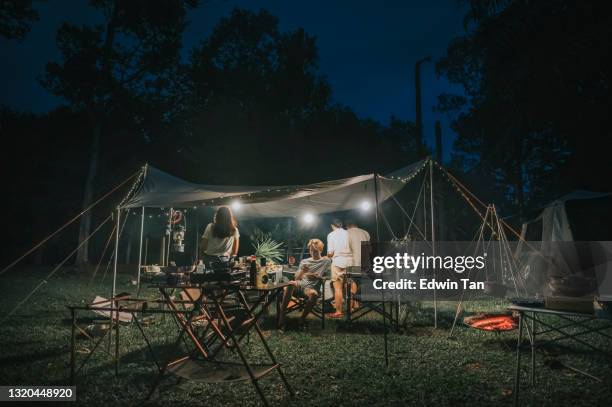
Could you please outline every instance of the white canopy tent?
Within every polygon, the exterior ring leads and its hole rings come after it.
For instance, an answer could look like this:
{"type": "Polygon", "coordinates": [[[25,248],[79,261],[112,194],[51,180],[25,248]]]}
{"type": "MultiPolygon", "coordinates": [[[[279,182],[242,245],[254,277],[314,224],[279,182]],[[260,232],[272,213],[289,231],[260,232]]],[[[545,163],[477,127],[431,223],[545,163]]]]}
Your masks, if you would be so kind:
{"type": "MultiPolygon", "coordinates": [[[[209,206],[227,205],[238,199],[241,205],[240,215],[241,219],[270,217],[297,217],[306,213],[319,214],[356,209],[367,202],[375,209],[377,236],[378,240],[380,203],[390,198],[399,191],[429,164],[430,175],[433,163],[430,157],[383,176],[374,173],[347,178],[304,185],[276,186],[235,186],[198,184],[186,181],[147,165],[143,167],[142,172],[126,198],[117,207],[112,299],[116,294],[117,257],[119,247],[120,219],[121,209],[142,208],[141,216],[138,273],[138,283],[140,287],[140,270],[142,262],[142,245],[145,216],[145,208],[191,208],[201,206],[209,206]]],[[[388,364],[386,348],[386,328],[385,331],[385,358],[388,364]]]]}
{"type": "Polygon", "coordinates": [[[356,209],[366,201],[374,207],[377,193],[379,202],[383,202],[403,188],[408,180],[421,170],[427,164],[425,159],[414,164],[398,170],[386,177],[375,174],[370,174],[304,185],[272,186],[236,186],[196,184],[180,179],[148,165],[143,169],[144,174],[140,183],[135,192],[120,208],[155,207],[188,208],[200,206],[213,206],[229,204],[238,200],[242,205],[240,213],[241,219],[272,217],[295,217],[307,213],[317,214],[356,209]]]}
{"type": "Polygon", "coordinates": [[[140,280],[140,270],[142,262],[142,245],[145,216],[145,208],[170,208],[174,209],[224,205],[239,201],[241,205],[240,214],[241,219],[280,217],[298,217],[308,213],[319,214],[356,209],[367,203],[375,208],[376,223],[378,227],[379,204],[390,198],[398,192],[428,164],[432,166],[432,160],[427,158],[383,176],[376,174],[370,174],[335,180],[303,185],[275,186],[237,186],[198,184],[186,181],[146,164],[130,193],[117,207],[115,242],[115,252],[112,295],[115,294],[120,215],[122,210],[141,208],[141,216],[138,273],[138,284],[140,280]]]}

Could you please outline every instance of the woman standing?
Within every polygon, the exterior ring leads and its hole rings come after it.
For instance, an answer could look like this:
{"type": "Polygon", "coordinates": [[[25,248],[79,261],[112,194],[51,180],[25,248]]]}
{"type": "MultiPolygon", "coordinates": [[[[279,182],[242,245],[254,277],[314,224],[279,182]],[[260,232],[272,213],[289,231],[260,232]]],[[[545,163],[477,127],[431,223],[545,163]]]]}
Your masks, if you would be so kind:
{"type": "Polygon", "coordinates": [[[202,237],[202,249],[205,256],[236,256],[238,252],[240,235],[238,230],[236,221],[230,208],[226,206],[222,206],[217,209],[212,222],[208,224],[202,237]]]}

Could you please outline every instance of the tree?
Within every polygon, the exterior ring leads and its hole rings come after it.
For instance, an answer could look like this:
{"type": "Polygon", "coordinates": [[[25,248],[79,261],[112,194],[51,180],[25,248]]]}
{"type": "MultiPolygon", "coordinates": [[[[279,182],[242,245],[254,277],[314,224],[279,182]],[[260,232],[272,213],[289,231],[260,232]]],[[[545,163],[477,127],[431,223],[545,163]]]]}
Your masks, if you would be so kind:
{"type": "Polygon", "coordinates": [[[211,183],[274,184],[311,182],[374,171],[384,171],[407,163],[415,156],[409,139],[415,136],[412,124],[395,120],[388,131],[379,123],[358,118],[351,109],[332,103],[331,87],[318,71],[318,52],[315,39],[301,28],[286,32],[279,31],[277,18],[263,10],[258,12],[236,9],[227,17],[220,20],[209,37],[192,50],[190,61],[185,68],[186,79],[181,103],[182,109],[173,120],[176,126],[169,134],[180,147],[180,152],[166,154],[161,166],[196,180],[211,183]]]}
{"type": "Polygon", "coordinates": [[[318,111],[324,110],[330,102],[330,87],[317,73],[317,51],[314,38],[306,34],[303,29],[283,33],[278,30],[278,19],[265,11],[254,12],[236,9],[229,16],[220,20],[209,37],[192,50],[187,72],[186,102],[178,125],[183,127],[177,131],[185,137],[180,142],[184,147],[181,162],[191,164],[194,172],[217,172],[220,176],[214,181],[227,183],[244,182],[256,183],[278,175],[278,170],[264,163],[272,157],[281,168],[294,160],[299,149],[298,140],[304,124],[318,111]],[[247,173],[236,173],[231,169],[237,163],[258,163],[247,173]]]}
{"type": "MultiPolygon", "coordinates": [[[[62,58],[60,63],[52,62],[47,64],[46,74],[42,81],[46,88],[67,100],[72,109],[86,112],[90,119],[91,127],[90,161],[84,188],[83,209],[91,205],[103,142],[113,144],[119,142],[123,145],[134,141],[113,139],[112,134],[124,134],[120,130],[130,129],[142,143],[152,129],[158,128],[163,121],[179,63],[182,34],[186,26],[186,13],[189,8],[196,6],[197,1],[161,0],[152,1],[140,0],[92,0],[90,4],[104,14],[105,21],[104,25],[80,26],[64,23],[58,31],[57,42],[62,58]],[[119,122],[124,128],[117,128],[119,122]]],[[[79,233],[79,242],[83,241],[90,232],[91,217],[89,212],[82,217],[79,233]]],[[[88,245],[84,243],[77,255],[77,264],[85,264],[88,260],[88,245]]]]}
{"type": "Polygon", "coordinates": [[[500,2],[472,1],[466,34],[449,45],[447,53],[437,64],[438,73],[463,86],[464,95],[442,95],[438,108],[456,114],[453,126],[458,135],[455,158],[465,170],[475,171],[490,179],[504,194],[514,209],[521,213],[527,206],[540,204],[552,194],[579,187],[601,189],[607,181],[595,175],[610,166],[598,147],[600,136],[610,136],[609,116],[602,111],[610,102],[610,56],[604,45],[612,30],[612,19],[602,3],[591,1],[551,0],[536,2],[517,0],[500,2]]]}
{"type": "Polygon", "coordinates": [[[0,36],[9,39],[22,40],[30,30],[33,23],[38,20],[39,17],[37,11],[33,9],[31,0],[0,0],[0,36]]]}

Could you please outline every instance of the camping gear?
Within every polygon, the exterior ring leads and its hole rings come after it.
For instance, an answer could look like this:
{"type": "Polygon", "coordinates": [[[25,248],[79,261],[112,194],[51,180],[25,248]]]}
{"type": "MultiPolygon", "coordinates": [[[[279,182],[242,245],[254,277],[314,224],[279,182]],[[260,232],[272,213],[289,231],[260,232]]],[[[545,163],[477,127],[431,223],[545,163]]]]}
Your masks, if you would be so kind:
{"type": "MultiPolygon", "coordinates": [[[[91,309],[93,312],[110,320],[111,317],[111,313],[104,309],[112,306],[116,306],[116,302],[114,300],[112,305],[110,300],[100,296],[96,296],[91,304],[91,309]]],[[[113,321],[119,320],[119,322],[126,323],[132,322],[133,314],[129,312],[113,312],[112,317],[113,321]]],[[[122,298],[127,296],[121,295],[116,298],[122,298]]]]}
{"type": "Polygon", "coordinates": [[[612,329],[612,321],[597,319],[593,313],[581,313],[570,311],[556,310],[539,307],[530,307],[511,305],[506,309],[518,315],[518,336],[516,352],[517,356],[516,364],[514,390],[514,406],[518,405],[519,399],[521,363],[521,352],[524,328],[528,329],[528,337],[531,353],[531,384],[535,385],[535,371],[536,365],[535,360],[536,348],[546,343],[553,343],[561,341],[573,341],[602,354],[608,357],[612,357],[612,346],[612,337],[610,333],[612,329]],[[607,341],[608,347],[600,346],[600,338],[602,343],[607,341]],[[597,341],[593,340],[597,336],[597,341]]]}
{"type": "Polygon", "coordinates": [[[589,314],[593,314],[594,310],[593,305],[593,298],[591,297],[578,298],[574,297],[562,297],[556,296],[552,297],[548,296],[545,299],[545,308],[553,310],[566,311],[589,314]]]}
{"type": "Polygon", "coordinates": [[[258,277],[258,268],[256,260],[257,259],[253,256],[250,261],[249,270],[249,282],[251,286],[255,286],[257,285],[258,277]]]}
{"type": "Polygon", "coordinates": [[[548,279],[548,286],[553,296],[576,297],[580,297],[593,292],[594,288],[594,284],[593,280],[579,275],[571,275],[567,276],[550,276],[548,279]]]}
{"type": "MultiPolygon", "coordinates": [[[[258,319],[265,313],[271,303],[279,297],[288,283],[262,288],[255,288],[238,284],[215,284],[199,286],[199,297],[190,300],[189,313],[182,316],[177,312],[172,314],[183,334],[179,335],[172,349],[181,350],[181,340],[191,341],[195,347],[194,351],[174,357],[164,363],[147,396],[147,401],[158,387],[165,374],[170,373],[186,379],[210,383],[230,383],[250,380],[264,404],[269,405],[258,381],[276,370],[289,395],[294,395],[280,364],[276,360],[258,323],[258,319]],[[262,363],[252,361],[253,355],[246,355],[242,349],[242,340],[254,330],[264,347],[267,361],[262,363]],[[194,319],[205,322],[206,329],[211,326],[210,334],[203,338],[195,332],[192,323],[194,319]],[[240,358],[238,362],[223,359],[224,349],[234,349],[240,358]],[[230,306],[225,300],[229,294],[238,300],[237,306],[233,301],[230,306]],[[249,304],[247,297],[248,292],[257,294],[256,300],[249,304]],[[231,314],[234,318],[227,316],[231,314]]],[[[170,310],[177,311],[184,307],[175,301],[173,293],[177,287],[168,285],[158,287],[165,303],[170,310]]]]}
{"type": "Polygon", "coordinates": [[[359,209],[364,200],[372,200],[375,177],[380,185],[378,193],[379,203],[384,202],[406,185],[406,180],[420,172],[429,160],[425,159],[397,171],[386,177],[370,174],[336,180],[304,185],[272,186],[236,186],[195,184],[173,176],[149,165],[134,194],[123,204],[121,208],[154,207],[191,208],[196,204],[212,205],[227,204],[233,199],[241,199],[240,215],[241,219],[287,216],[300,217],[306,212],[314,215],[345,210],[359,209]]]}
{"type": "Polygon", "coordinates": [[[166,278],[168,286],[169,285],[175,285],[177,286],[186,284],[189,282],[189,278],[188,274],[184,273],[167,273],[166,278]]]}
{"type": "Polygon", "coordinates": [[[247,273],[245,270],[241,270],[237,269],[226,273],[222,272],[216,273],[191,273],[189,276],[189,284],[195,285],[207,283],[212,282],[239,282],[245,280],[247,277],[247,273]]]}
{"type": "MultiPolygon", "coordinates": [[[[374,278],[365,272],[360,271],[358,272],[349,272],[345,273],[346,281],[344,285],[345,309],[344,317],[347,322],[351,323],[359,319],[372,312],[382,315],[384,319],[390,321],[395,331],[399,330],[400,320],[400,313],[398,301],[394,301],[392,294],[386,293],[382,293],[379,301],[364,301],[358,288],[366,284],[371,284],[371,282],[364,282],[374,278]],[[352,293],[351,286],[353,281],[357,283],[358,289],[358,293],[352,293]],[[355,301],[362,305],[358,308],[354,308],[349,305],[355,301]],[[390,303],[388,307],[386,303],[390,303]]],[[[335,292],[331,288],[330,293],[335,292]]],[[[337,282],[333,282],[335,285],[337,282]]]]}
{"type": "MultiPolygon", "coordinates": [[[[327,278],[323,276],[319,289],[319,295],[316,303],[312,309],[310,314],[321,320],[321,329],[325,329],[325,323],[326,313],[331,311],[332,309],[330,302],[333,297],[333,291],[331,287],[331,281],[327,278]]],[[[285,316],[293,312],[303,312],[306,302],[306,298],[297,295],[297,290],[293,290],[293,295],[285,311],[285,316]]],[[[280,328],[280,308],[281,304],[277,302],[277,319],[276,323],[280,328]]]]}
{"type": "Polygon", "coordinates": [[[608,319],[612,320],[612,301],[606,301],[599,299],[595,299],[593,304],[594,312],[596,317],[602,319],[608,319]]]}
{"type": "Polygon", "coordinates": [[[580,284],[580,288],[550,280],[561,277],[579,276],[590,278],[595,277],[584,273],[593,273],[593,249],[588,242],[612,240],[612,213],[609,209],[612,205],[612,194],[587,191],[575,191],[556,199],[542,208],[539,214],[533,220],[523,223],[520,235],[521,239],[518,244],[515,255],[521,265],[520,273],[530,291],[530,295],[539,294],[544,295],[581,296],[580,292],[587,289],[580,284]]]}
{"type": "Polygon", "coordinates": [[[543,298],[539,298],[534,297],[530,298],[511,298],[510,301],[511,301],[513,305],[528,307],[544,307],[545,303],[543,298]]]}

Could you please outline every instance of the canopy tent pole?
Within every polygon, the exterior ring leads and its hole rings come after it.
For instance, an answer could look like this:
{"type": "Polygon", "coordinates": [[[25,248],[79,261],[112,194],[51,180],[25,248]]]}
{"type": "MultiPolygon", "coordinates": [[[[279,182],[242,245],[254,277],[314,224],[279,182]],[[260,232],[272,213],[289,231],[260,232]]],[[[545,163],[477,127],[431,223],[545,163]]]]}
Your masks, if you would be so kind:
{"type": "MultiPolygon", "coordinates": [[[[377,245],[380,244],[379,209],[378,181],[378,176],[375,172],[374,177],[374,192],[376,211],[375,210],[376,233],[376,240],[377,245]]],[[[383,310],[382,314],[383,318],[384,349],[385,359],[385,365],[389,366],[388,349],[387,326],[386,315],[384,291],[382,291],[382,306],[383,310]]],[[[381,275],[382,279],[385,276],[381,275]]]]}
{"type": "Polygon", "coordinates": [[[167,233],[168,237],[166,252],[166,261],[165,266],[168,267],[169,265],[170,252],[171,248],[172,232],[172,220],[174,216],[174,209],[171,207],[169,212],[168,229],[167,233]]]}
{"type": "MultiPolygon", "coordinates": [[[[484,230],[487,223],[487,217],[489,216],[489,212],[490,208],[487,205],[487,210],[484,216],[482,225],[477,232],[472,241],[476,241],[474,251],[474,255],[478,254],[477,253],[480,242],[484,241],[484,230]]],[[[457,321],[459,317],[463,310],[463,305],[465,293],[465,290],[462,290],[460,299],[457,305],[454,320],[448,337],[452,337],[457,321]]],[[[468,279],[470,275],[468,271],[468,279]]]]}
{"type": "Polygon", "coordinates": [[[375,212],[376,234],[377,242],[378,242],[380,238],[379,221],[379,207],[378,186],[378,175],[374,173],[374,193],[376,210],[375,212]]]}
{"type": "Polygon", "coordinates": [[[199,226],[199,218],[197,210],[195,213],[196,221],[196,225],[195,232],[196,230],[195,237],[195,250],[194,257],[196,264],[200,258],[199,253],[199,245],[200,241],[199,226]]]}
{"type": "MultiPolygon", "coordinates": [[[[117,267],[119,246],[120,226],[120,208],[119,205],[116,209],[115,242],[115,249],[113,261],[113,277],[111,298],[110,303],[112,308],[116,293],[116,285],[117,267]]],[[[113,318],[113,311],[109,311],[109,318],[108,349],[110,355],[110,350],[112,342],[113,318]]],[[[118,317],[116,323],[119,324],[118,317]]]]}
{"type": "MultiPolygon", "coordinates": [[[[430,218],[431,228],[432,256],[436,256],[435,247],[435,235],[434,212],[434,195],[433,172],[433,161],[430,157],[429,162],[429,173],[430,195],[430,212],[431,220],[430,218]]],[[[435,285],[434,286],[433,294],[434,298],[433,300],[434,310],[434,328],[437,328],[438,317],[437,316],[437,295],[435,285]]],[[[436,271],[434,267],[434,281],[436,277],[436,271]]]]}
{"type": "Polygon", "coordinates": [[[114,298],[116,294],[116,286],[117,268],[118,258],[119,242],[120,220],[120,209],[121,208],[117,207],[116,225],[115,238],[115,251],[114,256],[113,273],[112,294],[111,298],[114,298]]]}
{"type": "Polygon", "coordinates": [[[146,207],[142,206],[141,215],[140,233],[139,240],[139,255],[138,260],[137,283],[137,293],[141,292],[140,291],[141,270],[142,264],[142,260],[143,238],[144,227],[145,215],[145,208],[146,207]]]}

